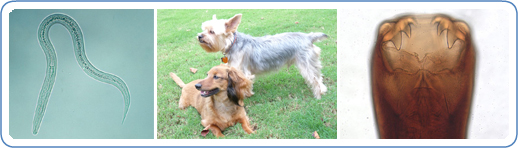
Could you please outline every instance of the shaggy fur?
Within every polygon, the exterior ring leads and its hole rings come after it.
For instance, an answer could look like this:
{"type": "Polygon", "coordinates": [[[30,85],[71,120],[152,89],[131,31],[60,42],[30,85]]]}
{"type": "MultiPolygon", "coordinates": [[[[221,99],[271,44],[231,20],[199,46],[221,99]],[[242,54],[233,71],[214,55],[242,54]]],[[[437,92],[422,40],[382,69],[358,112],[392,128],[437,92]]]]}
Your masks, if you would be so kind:
{"type": "Polygon", "coordinates": [[[316,41],[327,38],[327,35],[323,33],[296,33],[298,32],[283,33],[271,36],[255,37],[238,32],[237,29],[241,21],[241,14],[238,14],[228,20],[217,20],[215,14],[212,20],[207,21],[202,24],[203,32],[198,34],[199,45],[207,52],[216,52],[221,51],[228,59],[228,64],[243,71],[247,78],[254,79],[256,74],[261,74],[279,69],[286,65],[288,66],[295,64],[308,85],[312,88],[314,96],[318,99],[327,91],[327,87],[322,83],[321,64],[319,59],[321,49],[313,44],[316,41]]]}
{"type": "Polygon", "coordinates": [[[207,73],[207,78],[200,80],[196,80],[186,84],[177,76],[173,73],[169,74],[179,86],[183,88],[179,103],[179,107],[183,109],[189,106],[195,107],[202,117],[201,123],[205,128],[203,132],[210,129],[216,137],[220,137],[224,136],[221,131],[240,122],[243,129],[249,134],[255,132],[250,128],[249,119],[244,108],[244,102],[245,96],[251,95],[252,81],[248,80],[239,70],[222,64],[214,67],[207,73]]]}

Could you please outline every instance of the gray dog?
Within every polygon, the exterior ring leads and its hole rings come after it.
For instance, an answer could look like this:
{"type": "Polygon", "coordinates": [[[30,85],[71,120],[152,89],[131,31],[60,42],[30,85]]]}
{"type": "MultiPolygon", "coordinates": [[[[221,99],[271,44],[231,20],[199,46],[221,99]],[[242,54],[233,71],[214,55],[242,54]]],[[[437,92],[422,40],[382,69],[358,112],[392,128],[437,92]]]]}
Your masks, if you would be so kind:
{"type": "Polygon", "coordinates": [[[312,43],[327,38],[327,35],[323,33],[283,33],[271,36],[253,37],[236,31],[240,23],[242,15],[238,14],[227,20],[217,20],[215,14],[212,20],[207,21],[202,24],[203,32],[198,34],[199,45],[208,52],[216,52],[221,51],[224,55],[222,61],[240,70],[250,79],[254,79],[256,74],[260,74],[279,69],[285,65],[290,65],[295,64],[308,85],[312,88],[314,96],[318,99],[327,91],[327,87],[323,84],[322,80],[320,56],[321,49],[312,43]]]}

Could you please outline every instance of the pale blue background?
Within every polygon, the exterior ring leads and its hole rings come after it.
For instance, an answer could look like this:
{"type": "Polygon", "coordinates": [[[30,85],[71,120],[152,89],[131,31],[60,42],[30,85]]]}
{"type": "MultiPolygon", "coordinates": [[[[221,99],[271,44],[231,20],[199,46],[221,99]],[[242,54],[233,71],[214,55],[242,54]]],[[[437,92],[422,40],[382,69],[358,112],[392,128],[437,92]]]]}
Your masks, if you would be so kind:
{"type": "Polygon", "coordinates": [[[126,139],[139,138],[153,138],[154,128],[154,63],[154,10],[14,10],[9,15],[9,135],[16,139],[50,138],[54,139],[69,138],[91,139],[96,138],[122,138],[126,139]],[[56,80],[39,133],[36,137],[31,134],[32,122],[38,96],[44,79],[46,66],[45,56],[37,41],[37,30],[40,22],[48,15],[56,12],[68,14],[78,22],[84,34],[86,54],[93,65],[103,71],[117,75],[125,81],[130,90],[131,100],[131,105],[124,124],[121,124],[124,105],[122,96],[119,90],[113,86],[93,79],[86,75],[79,66],[76,61],[70,35],[64,27],[58,24],[54,25],[50,31],[50,37],[58,55],[58,67],[56,80]]]}

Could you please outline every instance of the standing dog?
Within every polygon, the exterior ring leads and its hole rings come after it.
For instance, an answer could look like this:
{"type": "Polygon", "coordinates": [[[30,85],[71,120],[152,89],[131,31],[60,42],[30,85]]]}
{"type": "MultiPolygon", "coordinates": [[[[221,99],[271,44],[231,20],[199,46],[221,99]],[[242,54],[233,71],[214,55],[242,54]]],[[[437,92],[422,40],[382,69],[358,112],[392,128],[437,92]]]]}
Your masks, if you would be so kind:
{"type": "Polygon", "coordinates": [[[177,76],[173,73],[169,74],[179,86],[183,88],[179,103],[179,107],[183,109],[189,106],[195,107],[200,114],[202,119],[201,124],[206,128],[202,131],[202,135],[206,135],[209,128],[217,138],[224,136],[221,131],[240,122],[243,129],[249,134],[255,132],[250,128],[249,119],[244,108],[244,101],[245,96],[250,95],[252,87],[252,81],[249,80],[238,70],[223,64],[212,68],[207,74],[207,78],[200,80],[196,80],[186,84],[177,76]]]}
{"type": "Polygon", "coordinates": [[[327,87],[322,83],[321,64],[319,59],[321,49],[313,44],[316,41],[327,38],[327,35],[323,33],[297,33],[293,32],[261,37],[254,37],[238,32],[237,29],[241,21],[241,14],[238,14],[228,20],[217,20],[215,14],[212,20],[207,21],[202,24],[202,28],[203,32],[198,34],[199,45],[208,52],[216,52],[220,51],[226,56],[222,58],[222,62],[228,61],[229,65],[238,69],[242,70],[245,75],[250,79],[254,79],[256,74],[260,74],[279,69],[285,65],[295,64],[308,85],[312,88],[314,96],[318,99],[327,91],[327,87]]]}

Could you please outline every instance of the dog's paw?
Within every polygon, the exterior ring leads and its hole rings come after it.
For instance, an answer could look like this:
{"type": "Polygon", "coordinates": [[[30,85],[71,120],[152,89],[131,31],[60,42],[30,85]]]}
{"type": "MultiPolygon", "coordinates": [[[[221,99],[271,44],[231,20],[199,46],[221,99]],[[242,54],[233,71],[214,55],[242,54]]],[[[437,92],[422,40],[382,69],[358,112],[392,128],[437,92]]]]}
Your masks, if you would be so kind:
{"type": "Polygon", "coordinates": [[[256,80],[255,79],[255,75],[249,75],[245,76],[248,77],[246,78],[252,81],[256,80]]]}
{"type": "Polygon", "coordinates": [[[252,91],[250,91],[250,93],[248,93],[244,96],[248,98],[254,95],[255,93],[252,91]]]}
{"type": "Polygon", "coordinates": [[[257,125],[254,125],[251,129],[250,131],[245,130],[245,132],[249,134],[253,134],[256,133],[257,128],[258,129],[257,125]]]}
{"type": "Polygon", "coordinates": [[[250,131],[244,131],[248,134],[255,134],[257,132],[254,130],[250,131]]]}
{"type": "Polygon", "coordinates": [[[220,135],[216,135],[217,138],[223,138],[225,136],[222,134],[220,135]]]}
{"type": "Polygon", "coordinates": [[[321,93],[320,94],[322,95],[326,93],[327,91],[327,87],[325,85],[321,85],[321,93]]]}

